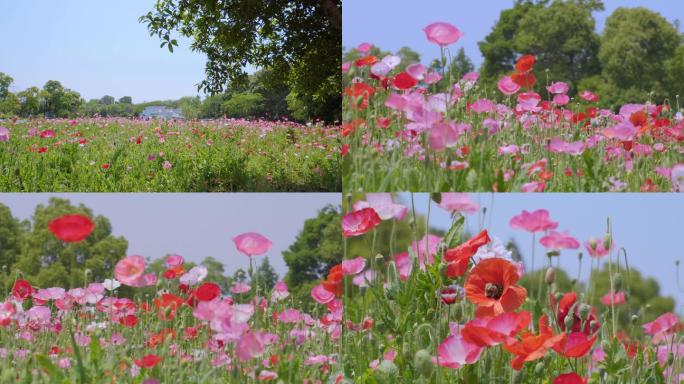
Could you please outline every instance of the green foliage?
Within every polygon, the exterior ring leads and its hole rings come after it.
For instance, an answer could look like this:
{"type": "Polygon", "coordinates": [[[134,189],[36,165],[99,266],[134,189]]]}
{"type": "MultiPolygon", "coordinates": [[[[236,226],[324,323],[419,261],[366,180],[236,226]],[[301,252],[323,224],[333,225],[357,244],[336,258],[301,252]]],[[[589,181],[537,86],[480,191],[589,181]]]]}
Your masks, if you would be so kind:
{"type": "Polygon", "coordinates": [[[261,94],[255,93],[239,93],[231,95],[233,96],[223,103],[223,111],[229,116],[238,118],[257,117],[263,113],[265,109],[265,99],[261,94]]]}
{"type": "Polygon", "coordinates": [[[309,105],[310,117],[318,117],[330,122],[340,120],[340,107],[341,91],[339,77],[341,42],[341,0],[307,1],[278,0],[266,2],[257,2],[245,0],[233,0],[222,2],[220,8],[214,1],[206,0],[179,1],[175,0],[161,0],[156,3],[154,10],[141,17],[140,21],[146,23],[151,35],[157,36],[171,52],[178,42],[171,36],[175,32],[192,39],[192,49],[205,53],[208,60],[205,67],[206,77],[198,87],[214,95],[248,82],[244,67],[248,64],[256,67],[274,70],[274,75],[282,82],[288,84],[301,100],[309,105]]]}
{"type": "Polygon", "coordinates": [[[4,73],[0,72],[0,101],[2,101],[9,93],[9,88],[12,83],[13,83],[14,79],[8,75],[4,73]]]}
{"type": "Polygon", "coordinates": [[[273,268],[270,263],[268,257],[264,257],[261,263],[256,270],[256,275],[258,280],[260,292],[271,291],[275,285],[278,281],[278,276],[273,268]]]}
{"type": "MultiPolygon", "coordinates": [[[[14,261],[10,270],[39,287],[60,286],[66,288],[83,286],[85,282],[100,281],[110,277],[115,263],[126,254],[128,244],[124,238],[111,236],[111,226],[108,219],[102,216],[94,216],[90,209],[82,205],[75,207],[66,200],[52,197],[47,205],[37,205],[30,225],[19,226],[5,207],[2,214],[2,224],[5,234],[0,235],[10,246],[7,252],[2,252],[3,262],[14,261]],[[62,215],[78,213],[91,217],[95,223],[95,230],[85,241],[78,243],[65,243],[56,238],[47,228],[49,221],[62,215]],[[19,240],[21,245],[21,253],[17,254],[19,240]]],[[[5,277],[13,282],[15,275],[5,277]]]]}
{"type": "Polygon", "coordinates": [[[288,268],[288,271],[284,279],[294,296],[303,300],[311,300],[309,296],[310,288],[309,283],[326,277],[328,272],[331,267],[341,262],[343,254],[343,247],[340,222],[341,218],[339,209],[330,205],[320,209],[316,217],[306,220],[302,229],[288,249],[283,252],[283,257],[288,268]]]}
{"type": "Polygon", "coordinates": [[[11,116],[18,114],[21,108],[21,104],[19,99],[16,95],[12,93],[8,93],[3,99],[0,99],[0,115],[4,114],[11,116]]]}

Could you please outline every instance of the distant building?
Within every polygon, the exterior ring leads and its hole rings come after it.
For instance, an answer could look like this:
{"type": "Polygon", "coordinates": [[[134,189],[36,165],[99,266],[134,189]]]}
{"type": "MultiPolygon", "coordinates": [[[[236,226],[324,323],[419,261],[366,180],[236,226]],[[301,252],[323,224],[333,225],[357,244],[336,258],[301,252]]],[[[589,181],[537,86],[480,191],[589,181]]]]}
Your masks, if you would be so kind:
{"type": "Polygon", "coordinates": [[[177,108],[176,109],[163,106],[148,106],[141,112],[140,117],[150,119],[183,119],[184,117],[181,110],[177,108]]]}

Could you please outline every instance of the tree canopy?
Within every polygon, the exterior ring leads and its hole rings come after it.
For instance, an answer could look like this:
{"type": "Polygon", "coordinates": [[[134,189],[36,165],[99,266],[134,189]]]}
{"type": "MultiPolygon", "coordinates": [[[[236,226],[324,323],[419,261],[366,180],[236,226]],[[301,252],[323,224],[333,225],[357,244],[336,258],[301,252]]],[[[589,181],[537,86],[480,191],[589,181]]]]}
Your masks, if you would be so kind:
{"type": "Polygon", "coordinates": [[[339,122],[341,113],[340,54],[341,50],[342,0],[276,0],[270,1],[230,0],[219,2],[208,0],[158,0],[153,10],[140,17],[140,21],[146,24],[152,36],[156,35],[171,52],[178,43],[174,36],[176,32],[192,40],[191,49],[207,54],[207,62],[205,67],[206,79],[201,82],[198,87],[212,94],[221,93],[238,84],[247,83],[246,67],[271,68],[277,78],[291,87],[291,92],[308,105],[310,116],[339,122]]]}

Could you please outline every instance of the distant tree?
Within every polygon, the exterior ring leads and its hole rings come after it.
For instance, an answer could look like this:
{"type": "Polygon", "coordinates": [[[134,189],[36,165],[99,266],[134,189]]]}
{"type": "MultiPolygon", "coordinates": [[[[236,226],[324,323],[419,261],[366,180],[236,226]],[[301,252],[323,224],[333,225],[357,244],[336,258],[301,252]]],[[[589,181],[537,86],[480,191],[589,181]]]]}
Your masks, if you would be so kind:
{"type": "Polygon", "coordinates": [[[65,89],[59,81],[53,80],[49,80],[44,86],[41,93],[41,97],[45,100],[43,112],[52,117],[67,117],[76,113],[81,106],[83,101],[81,98],[79,93],[69,89],[65,89]]]}
{"type": "Polygon", "coordinates": [[[671,102],[676,107],[674,103],[676,100],[676,96],[679,95],[680,99],[679,98],[680,107],[684,107],[684,41],[676,50],[672,58],[666,62],[667,78],[666,84],[669,85],[668,92],[671,102]]]}
{"type": "Polygon", "coordinates": [[[13,83],[14,79],[8,75],[4,73],[0,72],[0,101],[7,97],[9,93],[9,88],[12,83],[13,83]]]}
{"type": "Polygon", "coordinates": [[[111,105],[115,103],[115,99],[114,97],[109,95],[104,95],[100,100],[101,103],[105,105],[111,105]]]}
{"type": "Polygon", "coordinates": [[[472,62],[465,52],[464,48],[460,47],[456,55],[453,59],[449,64],[447,73],[451,73],[452,79],[455,81],[459,79],[467,73],[474,71],[474,66],[472,62]]]}
{"type": "Polygon", "coordinates": [[[17,93],[20,103],[20,115],[25,117],[38,115],[40,112],[41,104],[41,100],[40,89],[37,87],[30,87],[23,91],[17,93]]]}
{"type": "Polygon", "coordinates": [[[259,265],[256,270],[256,274],[258,277],[259,288],[261,292],[267,292],[272,290],[278,280],[278,276],[277,274],[271,265],[268,258],[266,256],[259,265]]]}
{"type": "Polygon", "coordinates": [[[179,101],[179,106],[185,118],[190,119],[196,119],[199,117],[201,108],[201,101],[199,96],[192,97],[188,96],[189,97],[182,97],[179,101]]]}
{"type": "Polygon", "coordinates": [[[229,117],[245,118],[248,117],[259,117],[264,113],[265,107],[265,99],[261,94],[255,93],[235,93],[228,100],[223,103],[223,112],[229,117]]]}
{"type": "Polygon", "coordinates": [[[247,79],[245,68],[247,64],[260,68],[272,69],[277,76],[287,83],[303,102],[308,103],[310,116],[322,118],[328,121],[340,120],[341,110],[341,86],[339,78],[342,20],[342,0],[303,1],[285,0],[262,1],[240,0],[227,0],[218,4],[212,0],[159,0],[154,9],[139,19],[147,25],[151,35],[156,35],[171,52],[178,42],[171,35],[176,31],[193,40],[191,48],[206,54],[208,61],[205,68],[206,78],[198,86],[212,94],[220,93],[237,83],[245,83],[247,79]]]}
{"type": "Polygon", "coordinates": [[[36,206],[29,231],[25,236],[21,254],[14,264],[12,270],[17,270],[34,285],[41,287],[59,286],[67,288],[81,286],[88,281],[102,281],[106,278],[111,278],[113,269],[117,261],[126,255],[128,243],[124,238],[111,236],[112,229],[109,220],[102,216],[93,216],[92,211],[83,205],[77,207],[70,204],[68,200],[56,198],[51,198],[47,206],[41,204],[36,206]],[[78,213],[91,217],[95,223],[95,228],[92,234],[84,241],[77,243],[65,243],[56,238],[48,229],[48,223],[53,219],[62,215],[78,213]]]}
{"type": "Polygon", "coordinates": [[[132,98],[131,96],[122,96],[118,101],[119,103],[124,104],[131,104],[133,103],[132,98]]]}
{"type": "Polygon", "coordinates": [[[22,244],[26,231],[26,223],[22,223],[17,219],[13,217],[10,208],[0,203],[0,289],[5,289],[14,278],[10,273],[12,266],[20,256],[22,249],[22,244]]]}
{"type": "Polygon", "coordinates": [[[644,102],[651,91],[659,103],[668,96],[668,64],[672,69],[676,49],[681,43],[681,38],[676,28],[660,15],[643,7],[621,8],[615,10],[607,19],[598,57],[603,67],[602,77],[607,84],[601,94],[612,107],[629,102],[644,102]],[[616,90],[610,93],[605,90],[616,90]]]}
{"type": "Polygon", "coordinates": [[[485,81],[494,82],[501,76],[513,70],[513,66],[518,57],[525,54],[534,54],[537,58],[535,72],[541,83],[545,82],[547,72],[550,80],[567,82],[572,86],[571,94],[575,93],[579,80],[600,73],[600,65],[597,56],[601,40],[595,30],[595,21],[591,12],[605,9],[601,0],[540,1],[518,0],[512,9],[502,11],[498,22],[484,41],[479,43],[484,59],[481,73],[485,81]]]}
{"type": "Polygon", "coordinates": [[[20,112],[21,104],[19,98],[13,93],[7,93],[3,99],[0,99],[0,114],[4,114],[12,116],[16,115],[20,112]]]}
{"type": "Polygon", "coordinates": [[[226,94],[219,94],[215,95],[211,95],[205,98],[201,105],[200,116],[204,118],[218,118],[223,116],[223,109],[222,105],[226,98],[226,94]]]}
{"type": "Polygon", "coordinates": [[[230,289],[233,283],[233,279],[225,275],[225,269],[224,264],[210,256],[204,259],[200,264],[206,268],[208,272],[207,276],[206,281],[210,281],[218,284],[221,288],[222,292],[227,293],[230,289]]]}
{"type": "Polygon", "coordinates": [[[420,58],[421,60],[420,54],[409,47],[403,45],[396,53],[397,56],[401,58],[401,62],[397,69],[403,71],[407,66],[411,64],[420,63],[420,58]]]}

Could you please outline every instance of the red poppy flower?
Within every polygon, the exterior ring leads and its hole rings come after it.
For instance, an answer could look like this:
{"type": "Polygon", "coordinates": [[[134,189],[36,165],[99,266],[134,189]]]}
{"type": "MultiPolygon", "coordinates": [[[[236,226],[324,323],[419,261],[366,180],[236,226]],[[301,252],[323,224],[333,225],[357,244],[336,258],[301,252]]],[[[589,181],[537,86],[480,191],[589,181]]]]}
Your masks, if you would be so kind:
{"type": "Polygon", "coordinates": [[[536,78],[534,74],[530,73],[515,73],[511,75],[511,79],[518,85],[524,88],[532,88],[536,83],[536,78]]]}
{"type": "Polygon", "coordinates": [[[581,332],[572,332],[563,342],[554,346],[554,350],[563,356],[570,358],[578,358],[586,355],[594,344],[598,336],[598,334],[590,338],[590,337],[581,332]]]}
{"type": "Polygon", "coordinates": [[[352,86],[345,89],[345,94],[353,98],[352,103],[352,107],[357,108],[362,110],[367,108],[370,97],[374,95],[375,92],[374,88],[369,85],[362,82],[354,83],[352,86]],[[356,99],[359,97],[362,97],[361,103],[359,104],[356,99]]]}
{"type": "Polygon", "coordinates": [[[544,357],[548,349],[554,348],[558,344],[563,343],[566,337],[565,333],[554,335],[552,328],[548,326],[548,320],[545,314],[539,318],[539,334],[535,335],[528,331],[522,332],[520,340],[512,339],[508,339],[504,345],[505,350],[516,356],[511,361],[512,367],[516,370],[520,370],[525,362],[533,361],[544,357]]]}
{"type": "Polygon", "coordinates": [[[412,88],[417,84],[417,80],[405,72],[401,72],[393,78],[392,83],[393,86],[401,90],[406,90],[412,88]]]}
{"type": "Polygon", "coordinates": [[[145,356],[140,359],[135,359],[134,361],[137,366],[141,368],[152,368],[158,364],[162,359],[159,355],[150,354],[145,356]]]}
{"type": "Polygon", "coordinates": [[[562,374],[558,376],[554,379],[552,384],[586,384],[587,380],[584,379],[576,373],[575,372],[571,372],[571,373],[562,374]]]}
{"type": "Polygon", "coordinates": [[[110,168],[110,165],[106,163],[102,164],[101,163],[101,168],[105,170],[110,168]]]}
{"type": "Polygon", "coordinates": [[[450,278],[454,278],[463,275],[467,270],[470,259],[477,251],[480,247],[490,242],[487,230],[483,230],[478,234],[457,247],[446,251],[445,256],[445,260],[447,263],[446,275],[450,278]]]}
{"type": "Polygon", "coordinates": [[[466,296],[468,300],[477,305],[476,316],[495,316],[507,312],[511,312],[518,308],[525,300],[527,296],[527,290],[524,288],[515,284],[519,278],[517,268],[510,262],[504,259],[498,258],[490,258],[482,261],[473,268],[466,282],[465,286],[466,296]]]}
{"type": "Polygon", "coordinates": [[[349,213],[343,216],[342,223],[343,235],[347,237],[363,235],[381,223],[381,219],[377,213],[373,208],[363,208],[363,209],[349,213]]]}
{"type": "Polygon", "coordinates": [[[487,347],[501,344],[509,338],[513,337],[521,331],[528,328],[531,320],[531,314],[525,310],[518,313],[505,313],[495,317],[490,317],[476,318],[468,322],[461,330],[461,336],[467,341],[481,347],[487,347]]]}
{"type": "Polygon", "coordinates": [[[154,299],[153,302],[158,310],[158,317],[162,320],[171,320],[175,317],[176,311],[184,302],[181,298],[173,294],[167,293],[168,294],[163,294],[159,297],[154,299]]]}
{"type": "Polygon", "coordinates": [[[130,328],[134,327],[137,323],[138,319],[137,316],[133,315],[127,315],[123,317],[119,320],[120,324],[130,328]]]}
{"type": "Polygon", "coordinates": [[[21,301],[30,297],[34,291],[33,287],[31,285],[28,281],[23,279],[18,279],[14,284],[12,290],[12,296],[17,300],[21,301]]]}
{"type": "Polygon", "coordinates": [[[356,66],[359,67],[366,66],[370,66],[378,62],[379,60],[376,56],[370,55],[363,57],[355,61],[356,66]]]}
{"type": "Polygon", "coordinates": [[[48,148],[44,146],[39,148],[38,148],[37,152],[40,153],[46,153],[48,150],[48,148]]]}
{"type": "Polygon", "coordinates": [[[331,268],[329,272],[326,280],[322,282],[322,285],[325,290],[338,296],[342,296],[343,292],[343,288],[342,283],[343,275],[341,263],[331,268]]]}
{"type": "MultiPolygon", "coordinates": [[[[565,293],[558,303],[557,314],[557,318],[556,320],[560,328],[565,331],[565,319],[568,315],[571,309],[574,307],[572,328],[571,329],[572,332],[583,332],[586,336],[594,333],[599,329],[600,325],[597,320],[593,306],[584,321],[583,322],[579,314],[579,305],[575,305],[577,298],[577,294],[574,292],[565,293]]],[[[550,304],[553,310],[556,306],[556,302],[555,298],[552,294],[550,297],[550,304]]]]}
{"type": "Polygon", "coordinates": [[[517,71],[522,73],[529,72],[535,64],[536,62],[536,57],[533,55],[528,54],[523,56],[519,58],[515,65],[515,67],[517,71]]]}
{"type": "Polygon", "coordinates": [[[200,301],[210,301],[218,297],[221,292],[220,288],[217,284],[209,282],[205,282],[200,285],[196,290],[194,296],[200,301]]]}
{"type": "Polygon", "coordinates": [[[79,214],[74,214],[70,215],[65,215],[51,221],[48,225],[48,229],[59,239],[65,242],[80,242],[87,238],[92,232],[94,228],[94,223],[86,216],[79,214]]]}

